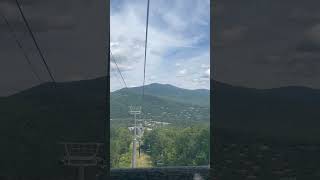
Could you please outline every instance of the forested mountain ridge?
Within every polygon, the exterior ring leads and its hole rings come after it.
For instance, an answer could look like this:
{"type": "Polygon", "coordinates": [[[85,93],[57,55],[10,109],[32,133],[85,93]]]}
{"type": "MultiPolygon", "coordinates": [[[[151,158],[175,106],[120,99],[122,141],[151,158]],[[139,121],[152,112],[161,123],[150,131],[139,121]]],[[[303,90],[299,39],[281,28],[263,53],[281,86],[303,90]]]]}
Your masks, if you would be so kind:
{"type": "MultiPolygon", "coordinates": [[[[176,87],[171,85],[165,84],[151,84],[145,86],[145,94],[143,102],[144,113],[146,118],[155,118],[159,120],[171,121],[179,120],[179,121],[183,120],[204,121],[204,120],[209,121],[209,90],[189,90],[176,87]],[[202,97],[196,103],[192,103],[192,99],[197,99],[197,97],[202,97]]],[[[137,105],[141,106],[142,92],[142,87],[135,87],[133,88],[124,88],[117,91],[111,93],[110,101],[111,109],[111,118],[124,118],[130,116],[128,113],[130,105],[137,105]]]]}
{"type": "MultiPolygon", "coordinates": [[[[180,88],[169,84],[151,83],[153,84],[145,85],[144,90],[145,95],[150,95],[154,96],[168,100],[194,105],[203,106],[209,106],[210,102],[209,100],[210,92],[209,90],[205,89],[197,89],[193,90],[180,88]]],[[[121,89],[115,92],[128,92],[138,94],[142,94],[142,88],[141,86],[139,87],[135,87],[126,89],[126,88],[121,89]]]]}
{"type": "Polygon", "coordinates": [[[59,174],[63,168],[58,162],[61,157],[64,148],[58,145],[59,142],[103,142],[105,139],[104,134],[105,128],[104,128],[106,117],[106,78],[98,78],[98,79],[59,83],[56,84],[56,89],[50,82],[39,85],[10,96],[0,98],[0,114],[1,118],[0,125],[0,139],[2,143],[2,147],[0,151],[1,156],[0,173],[4,175],[15,174],[27,175],[29,174],[48,175],[48,173],[59,174]]]}
{"type": "MultiPolygon", "coordinates": [[[[59,154],[64,148],[57,145],[60,142],[68,141],[77,142],[101,142],[105,140],[104,134],[107,115],[107,106],[106,99],[108,93],[107,88],[107,82],[105,77],[96,79],[67,82],[58,82],[55,89],[54,84],[49,82],[38,85],[7,97],[0,97],[0,113],[1,117],[0,126],[0,139],[4,147],[0,149],[1,157],[0,173],[4,174],[18,172],[22,174],[35,173],[44,173],[53,172],[62,168],[58,163],[59,154]],[[13,161],[12,157],[15,157],[13,161]]],[[[174,120],[170,114],[170,112],[180,108],[190,109],[193,105],[183,103],[169,100],[146,94],[145,102],[151,113],[156,114],[161,111],[162,117],[168,120],[174,120]],[[162,114],[165,110],[169,115],[162,114]],[[163,104],[163,109],[158,104],[163,104]],[[150,111],[154,109],[159,112],[150,111]],[[164,109],[166,107],[171,110],[164,109]],[[159,107],[160,109],[154,108],[159,107]]],[[[121,99],[127,101],[130,97],[135,98],[132,102],[139,102],[140,95],[133,95],[128,98],[115,96],[118,93],[111,93],[111,105],[115,102],[123,107],[126,114],[128,114],[128,106],[120,101],[121,99]]],[[[209,107],[199,107],[199,111],[205,111],[201,114],[209,114],[209,107]]],[[[176,119],[185,121],[188,117],[182,116],[176,119]]],[[[111,106],[111,113],[117,112],[111,106]]],[[[191,118],[194,117],[184,112],[185,115],[191,118]]],[[[201,116],[197,118],[203,120],[201,116]]],[[[205,118],[209,120],[208,116],[205,118]]]]}
{"type": "MultiPolygon", "coordinates": [[[[0,125],[1,141],[4,146],[0,151],[3,156],[1,170],[4,174],[9,169],[26,173],[34,171],[45,173],[52,170],[52,163],[56,165],[58,157],[53,155],[58,148],[55,143],[68,140],[87,141],[103,139],[104,126],[107,107],[106,103],[107,87],[105,77],[96,79],[72,82],[58,83],[56,90],[51,83],[46,83],[21,92],[12,96],[0,98],[0,108],[1,120],[0,125]],[[48,160],[44,157],[55,157],[48,160]]],[[[212,82],[214,87],[212,97],[215,103],[213,107],[213,123],[214,129],[225,129],[235,132],[257,133],[266,136],[305,138],[319,141],[320,113],[320,90],[301,87],[287,87],[263,90],[232,86],[218,82],[212,82]]],[[[169,116],[163,115],[165,119],[169,120],[177,114],[176,108],[190,108],[199,107],[198,111],[194,110],[194,114],[189,115],[186,111],[182,112],[185,116],[175,116],[182,120],[201,114],[209,114],[209,107],[196,106],[146,94],[145,107],[157,110],[154,114],[168,112],[163,107],[168,107],[169,116]],[[158,107],[160,102],[166,105],[158,107]]],[[[111,103],[126,104],[121,101],[126,100],[126,94],[121,91],[111,92],[111,103]]],[[[133,93],[129,95],[133,102],[139,102],[141,95],[133,93]]],[[[127,113],[127,106],[123,105],[123,112],[127,113]]]]}
{"type": "MultiPolygon", "coordinates": [[[[318,137],[318,127],[320,127],[320,90],[295,86],[270,89],[256,89],[233,86],[219,82],[212,82],[214,87],[212,97],[215,103],[213,109],[213,124],[215,128],[222,129],[231,129],[239,131],[252,131],[267,134],[286,136],[292,135],[300,137],[318,137]],[[267,132],[268,129],[273,131],[267,132]]],[[[51,121],[58,126],[62,122],[70,125],[63,126],[75,132],[83,131],[80,122],[86,124],[85,129],[96,127],[95,121],[99,124],[106,116],[106,78],[96,78],[98,79],[59,83],[57,85],[57,89],[53,88],[52,83],[46,83],[21,92],[12,96],[0,98],[0,111],[1,113],[3,133],[9,131],[8,125],[13,128],[22,126],[28,122],[34,121],[34,126],[40,126],[50,119],[56,119],[51,121]],[[70,128],[75,126],[76,121],[80,128],[70,128]],[[56,108],[60,108],[58,114],[56,108]],[[88,117],[91,121],[85,121],[88,117]]],[[[180,102],[186,96],[181,94],[173,99],[174,93],[170,94],[169,91],[174,92],[176,91],[189,92],[185,94],[198,94],[197,96],[202,96],[209,91],[197,90],[184,90],[170,85],[152,84],[146,86],[145,90],[146,94],[144,103],[145,112],[157,116],[161,116],[167,119],[174,119],[174,117],[184,120],[203,114],[209,114],[210,110],[209,106],[201,106],[180,102]],[[166,93],[168,98],[163,97],[166,93]],[[184,116],[177,116],[180,114],[184,116]]],[[[128,113],[128,105],[139,105],[141,100],[141,87],[122,89],[111,93],[111,117],[131,117],[128,113]]],[[[197,117],[208,120],[210,117],[197,117]]],[[[208,94],[207,101],[211,97],[208,94]]],[[[97,124],[97,128],[102,127],[97,124]]]]}
{"type": "Polygon", "coordinates": [[[312,141],[320,141],[320,134],[318,130],[320,126],[320,113],[319,109],[320,105],[320,90],[303,87],[292,86],[269,89],[258,89],[232,86],[218,82],[214,82],[214,90],[213,97],[215,104],[213,111],[213,125],[215,129],[224,129],[233,132],[237,132],[258,134],[262,136],[268,136],[280,138],[301,139],[312,141]]]}

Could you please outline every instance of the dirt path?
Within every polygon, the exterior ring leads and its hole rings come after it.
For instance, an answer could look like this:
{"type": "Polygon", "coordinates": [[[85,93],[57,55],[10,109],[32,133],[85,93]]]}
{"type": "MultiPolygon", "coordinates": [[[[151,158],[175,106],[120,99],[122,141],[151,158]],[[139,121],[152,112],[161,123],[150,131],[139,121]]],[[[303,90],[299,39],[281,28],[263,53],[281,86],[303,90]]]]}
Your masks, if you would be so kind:
{"type": "Polygon", "coordinates": [[[137,162],[136,166],[137,164],[137,168],[141,168],[152,167],[152,163],[150,159],[150,156],[146,154],[141,150],[140,158],[139,155],[139,149],[137,146],[137,154],[136,152],[137,157],[136,162],[137,162]]]}

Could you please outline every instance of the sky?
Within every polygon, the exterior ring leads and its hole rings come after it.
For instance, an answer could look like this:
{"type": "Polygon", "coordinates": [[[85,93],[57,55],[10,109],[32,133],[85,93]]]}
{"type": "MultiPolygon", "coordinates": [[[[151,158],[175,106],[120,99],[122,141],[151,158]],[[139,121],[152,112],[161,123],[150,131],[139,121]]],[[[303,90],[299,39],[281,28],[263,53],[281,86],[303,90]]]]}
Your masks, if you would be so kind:
{"type": "Polygon", "coordinates": [[[266,1],[262,0],[224,0],[216,2],[216,6],[213,9],[214,18],[213,57],[213,76],[215,80],[234,85],[264,89],[274,88],[288,86],[303,86],[318,89],[320,89],[320,10],[319,12],[320,1],[316,0],[309,0],[302,3],[301,0],[270,0],[266,1]]]}
{"type": "MultiPolygon", "coordinates": [[[[146,84],[156,83],[169,84],[188,89],[210,89],[210,78],[209,80],[210,70],[210,0],[150,0],[148,39],[146,71],[146,84]]],[[[143,82],[143,73],[144,51],[147,5],[147,0],[111,0],[110,31],[110,45],[113,56],[118,65],[121,72],[128,87],[142,86],[143,82]]],[[[111,80],[110,85],[112,91],[125,87],[113,61],[111,63],[111,80]]]]}
{"type": "MultiPolygon", "coordinates": [[[[82,80],[106,76],[107,46],[107,24],[106,1],[94,0],[19,0],[23,11],[30,25],[32,30],[56,81],[58,82],[82,80]]],[[[31,39],[24,24],[14,0],[0,0],[0,96],[7,96],[43,83],[50,81],[50,79],[31,39]],[[33,67],[35,68],[41,78],[39,82],[32,73],[21,51],[16,44],[1,15],[4,15],[10,23],[28,55],[33,67]]]]}
{"type": "MultiPolygon", "coordinates": [[[[229,0],[217,1],[212,9],[214,17],[212,27],[213,35],[212,40],[213,46],[209,47],[209,0],[150,0],[149,35],[146,74],[146,85],[153,82],[168,83],[181,87],[190,89],[199,88],[208,88],[209,84],[208,78],[209,60],[209,49],[213,49],[212,77],[216,80],[230,84],[264,89],[285,86],[305,86],[320,89],[320,14],[318,9],[320,1],[316,0],[308,0],[303,3],[299,0],[272,0],[266,1],[240,0],[229,0]]],[[[106,1],[94,0],[20,0],[24,12],[33,30],[37,40],[57,81],[71,81],[105,76],[106,51],[107,33],[106,1]]],[[[128,86],[141,86],[143,77],[143,64],[146,9],[146,0],[111,0],[111,48],[127,82],[128,86]]],[[[39,84],[30,71],[26,62],[10,34],[2,18],[0,16],[0,96],[5,96],[39,84]]],[[[44,82],[50,80],[30,38],[26,33],[26,28],[12,0],[0,0],[0,12],[5,15],[12,24],[18,36],[29,53],[30,58],[44,82]]],[[[111,85],[112,90],[123,87],[116,77],[120,78],[112,63],[112,74],[111,85]]]]}

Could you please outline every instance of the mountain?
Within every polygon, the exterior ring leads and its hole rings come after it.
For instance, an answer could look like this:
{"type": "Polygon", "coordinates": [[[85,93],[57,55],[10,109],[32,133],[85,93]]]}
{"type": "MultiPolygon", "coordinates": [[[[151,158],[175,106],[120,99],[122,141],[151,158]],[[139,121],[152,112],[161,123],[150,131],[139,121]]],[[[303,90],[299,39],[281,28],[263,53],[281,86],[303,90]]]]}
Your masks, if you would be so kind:
{"type": "Polygon", "coordinates": [[[318,90],[304,87],[284,87],[269,89],[257,89],[233,86],[214,81],[215,90],[212,97],[215,103],[213,107],[213,127],[217,130],[246,133],[277,138],[286,138],[307,141],[320,141],[320,135],[319,128],[320,126],[320,113],[319,109],[320,105],[320,91],[318,90]]]}
{"type": "MultiPolygon", "coordinates": [[[[164,84],[155,83],[147,85],[144,88],[144,92],[146,95],[150,95],[154,96],[168,100],[172,100],[177,102],[190,104],[192,105],[205,106],[209,106],[210,102],[208,97],[210,97],[210,91],[206,89],[200,89],[192,90],[180,88],[169,84],[164,84]]],[[[123,91],[131,93],[140,94],[142,93],[142,87],[132,87],[134,88],[122,89],[117,92],[123,92],[123,91]]]]}
{"type": "Polygon", "coordinates": [[[65,149],[57,143],[64,142],[76,142],[97,141],[102,142],[105,140],[104,136],[106,112],[107,107],[105,102],[106,96],[106,78],[100,78],[92,80],[86,80],[74,82],[58,83],[55,89],[52,83],[45,83],[35,87],[26,90],[8,97],[4,97],[0,98],[0,113],[1,117],[0,126],[0,140],[2,144],[0,151],[1,157],[0,170],[0,174],[4,175],[13,174],[19,174],[30,175],[35,174],[39,175],[58,174],[62,172],[63,167],[57,163],[65,149]]]}
{"type": "MultiPolygon", "coordinates": [[[[16,173],[25,174],[35,174],[51,172],[62,169],[57,163],[63,149],[56,144],[62,141],[103,141],[104,137],[105,123],[107,105],[106,100],[106,78],[96,78],[98,79],[59,83],[55,89],[52,83],[45,83],[8,97],[0,97],[0,140],[2,144],[1,153],[0,174],[16,173]]],[[[212,121],[216,138],[220,132],[244,133],[279,138],[305,139],[316,142],[320,142],[320,110],[320,90],[301,87],[286,87],[263,90],[233,86],[218,82],[211,82],[214,87],[214,93],[210,98],[214,100],[212,121]]],[[[208,104],[209,97],[207,90],[187,90],[169,85],[153,84],[146,86],[146,95],[144,101],[144,113],[164,121],[178,121],[182,122],[192,119],[196,121],[208,121],[210,110],[208,104]],[[202,97],[195,104],[191,101],[196,97],[202,97]]],[[[128,105],[139,105],[141,101],[141,87],[122,89],[111,93],[111,118],[131,117],[128,113],[128,105]]]]}
{"type": "MultiPolygon", "coordinates": [[[[143,113],[144,111],[147,118],[153,118],[154,120],[158,120],[170,122],[178,122],[190,120],[195,121],[209,121],[209,94],[210,94],[209,90],[189,90],[176,87],[171,85],[165,84],[156,84],[145,85],[145,93],[143,103],[143,113]],[[193,102],[193,99],[197,99],[196,103],[193,102]]],[[[111,93],[111,103],[110,101],[111,109],[111,118],[127,118],[132,116],[128,114],[128,106],[133,105],[141,105],[142,101],[142,87],[135,87],[133,88],[125,88],[111,93]]]]}
{"type": "MultiPolygon", "coordinates": [[[[219,82],[211,82],[214,87],[213,99],[215,103],[213,107],[213,124],[216,129],[227,129],[244,132],[254,132],[266,135],[304,137],[311,139],[319,137],[318,128],[320,124],[320,90],[296,86],[267,89],[257,89],[233,86],[219,82]]],[[[102,129],[104,121],[106,107],[105,100],[106,78],[72,82],[58,83],[56,90],[51,83],[46,83],[21,92],[12,96],[0,98],[1,128],[1,133],[17,131],[23,135],[23,130],[17,129],[29,123],[31,127],[36,127],[46,132],[55,134],[51,137],[68,137],[73,140],[72,134],[77,134],[80,139],[92,136],[93,139],[102,136],[95,128],[102,129]]],[[[158,119],[171,121],[193,119],[200,121],[208,121],[210,111],[208,105],[209,97],[209,90],[186,90],[166,84],[151,84],[145,86],[144,112],[148,115],[153,116],[158,119]],[[196,97],[202,97],[195,103],[190,102],[196,97]]],[[[141,101],[141,87],[122,89],[111,93],[111,118],[131,117],[128,113],[128,105],[139,105],[141,101]]]]}
{"type": "MultiPolygon", "coordinates": [[[[0,126],[0,140],[2,144],[2,148],[0,148],[1,159],[0,168],[0,174],[14,174],[18,172],[25,175],[54,173],[57,174],[61,173],[63,168],[57,163],[64,150],[58,143],[61,142],[104,142],[104,136],[107,106],[106,99],[107,92],[106,90],[107,84],[106,78],[97,78],[97,79],[77,81],[71,82],[57,83],[55,89],[52,83],[45,83],[20,92],[16,94],[6,97],[0,97],[0,113],[1,117],[0,126]]],[[[158,85],[161,90],[166,92],[171,98],[165,97],[164,92],[158,97],[156,93],[152,95],[154,90],[154,85],[146,86],[147,91],[144,101],[145,112],[151,113],[157,119],[175,121],[173,120],[187,121],[188,117],[197,120],[201,121],[205,120],[209,121],[209,107],[189,104],[180,99],[194,94],[201,97],[202,90],[195,90],[194,92],[166,85],[158,85]],[[197,115],[202,113],[204,117],[197,115]],[[175,97],[175,93],[180,95],[175,97]]],[[[123,89],[116,92],[111,93],[111,113],[117,117],[129,117],[127,103],[130,105],[139,104],[141,96],[130,89],[127,91],[123,89]]]]}

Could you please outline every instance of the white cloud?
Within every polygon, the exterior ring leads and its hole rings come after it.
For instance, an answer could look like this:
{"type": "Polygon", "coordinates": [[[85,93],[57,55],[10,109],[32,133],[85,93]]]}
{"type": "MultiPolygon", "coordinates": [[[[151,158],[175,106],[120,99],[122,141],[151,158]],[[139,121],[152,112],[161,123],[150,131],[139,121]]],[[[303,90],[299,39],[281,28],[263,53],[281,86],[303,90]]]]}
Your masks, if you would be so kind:
{"type": "Polygon", "coordinates": [[[187,25],[186,21],[175,14],[168,12],[170,13],[165,13],[163,16],[163,18],[170,27],[171,25],[171,28],[177,31],[180,31],[186,28],[187,26],[187,25]]]}
{"type": "Polygon", "coordinates": [[[122,64],[118,64],[118,67],[117,67],[115,63],[111,62],[110,65],[112,71],[118,71],[117,68],[120,68],[118,69],[122,72],[125,71],[129,71],[133,69],[133,67],[129,65],[122,64]]]}
{"type": "Polygon", "coordinates": [[[152,76],[149,77],[148,80],[151,81],[155,80],[157,77],[152,75],[152,76]]]}
{"type": "Polygon", "coordinates": [[[186,69],[182,69],[178,71],[178,75],[183,76],[181,75],[186,75],[187,71],[186,69]]]}
{"type": "MultiPolygon", "coordinates": [[[[150,9],[147,56],[146,72],[147,84],[153,82],[164,83],[168,83],[186,88],[207,88],[210,86],[204,85],[200,87],[192,81],[194,75],[194,71],[200,71],[201,66],[196,64],[209,64],[209,41],[205,47],[199,47],[198,43],[201,42],[209,37],[209,20],[209,9],[205,5],[208,0],[159,0],[150,2],[150,9]],[[178,51],[174,54],[180,54],[179,56],[167,55],[172,50],[178,51]],[[178,71],[179,76],[183,75],[185,78],[175,78],[178,71]],[[196,28],[205,26],[204,30],[196,28]],[[186,15],[191,18],[186,19],[186,15]]],[[[120,69],[122,69],[127,82],[128,86],[142,86],[143,76],[144,49],[145,37],[146,5],[145,1],[135,0],[123,0],[124,3],[111,10],[110,22],[111,50],[116,59],[120,69]]]]}
{"type": "Polygon", "coordinates": [[[210,65],[208,64],[201,64],[201,68],[202,68],[206,69],[210,67],[210,65]]]}

